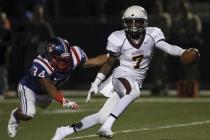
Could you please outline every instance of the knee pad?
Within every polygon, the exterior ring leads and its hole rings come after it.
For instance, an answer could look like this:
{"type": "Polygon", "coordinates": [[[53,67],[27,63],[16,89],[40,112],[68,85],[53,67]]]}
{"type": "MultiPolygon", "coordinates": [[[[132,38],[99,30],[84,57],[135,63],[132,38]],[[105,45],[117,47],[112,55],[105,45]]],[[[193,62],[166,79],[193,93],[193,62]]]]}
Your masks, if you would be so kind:
{"type": "Polygon", "coordinates": [[[139,86],[137,82],[133,82],[132,85],[132,89],[130,93],[130,95],[134,97],[135,99],[139,98],[140,94],[140,91],[139,86]]]}
{"type": "Polygon", "coordinates": [[[102,124],[105,122],[109,115],[109,113],[99,113],[98,116],[98,121],[101,125],[102,124]]]}
{"type": "Polygon", "coordinates": [[[33,118],[35,116],[35,112],[29,112],[23,115],[33,118]]]}

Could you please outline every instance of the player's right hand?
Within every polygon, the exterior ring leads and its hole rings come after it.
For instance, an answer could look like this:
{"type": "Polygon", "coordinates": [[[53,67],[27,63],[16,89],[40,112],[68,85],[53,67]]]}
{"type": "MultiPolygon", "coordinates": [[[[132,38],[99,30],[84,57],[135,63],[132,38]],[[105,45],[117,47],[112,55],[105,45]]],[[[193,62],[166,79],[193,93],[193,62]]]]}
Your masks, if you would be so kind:
{"type": "Polygon", "coordinates": [[[79,105],[75,102],[73,102],[72,107],[73,110],[77,110],[79,107],[79,105]]]}
{"type": "Polygon", "coordinates": [[[65,108],[69,108],[75,110],[76,110],[80,107],[79,106],[76,102],[69,101],[68,99],[64,99],[63,104],[64,109],[65,108]]]}
{"type": "Polygon", "coordinates": [[[90,91],[89,89],[88,95],[86,99],[86,102],[89,102],[91,98],[92,93],[93,94],[97,94],[98,92],[98,85],[97,85],[94,83],[92,83],[91,86],[90,91]]]}

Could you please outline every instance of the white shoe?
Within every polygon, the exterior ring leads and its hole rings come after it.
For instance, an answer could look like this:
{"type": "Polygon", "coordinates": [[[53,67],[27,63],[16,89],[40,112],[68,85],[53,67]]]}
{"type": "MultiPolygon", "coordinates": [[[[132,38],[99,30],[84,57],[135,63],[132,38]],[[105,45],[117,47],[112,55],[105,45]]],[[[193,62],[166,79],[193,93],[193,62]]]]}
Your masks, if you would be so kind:
{"type": "MultiPolygon", "coordinates": [[[[50,140],[63,140],[66,136],[66,134],[64,133],[66,129],[66,127],[58,127],[56,130],[55,134],[53,138],[50,140]]],[[[69,127],[69,126],[68,125],[68,127],[69,127]]]]}
{"type": "Polygon", "coordinates": [[[112,139],[113,135],[113,132],[109,129],[100,128],[98,132],[96,133],[100,136],[98,137],[103,137],[108,139],[112,139]]]}
{"type": "Polygon", "coordinates": [[[9,137],[13,138],[14,137],[16,136],[18,125],[19,127],[19,122],[17,121],[13,115],[13,113],[18,109],[16,108],[17,109],[12,110],[8,124],[8,129],[7,129],[9,137]]]}

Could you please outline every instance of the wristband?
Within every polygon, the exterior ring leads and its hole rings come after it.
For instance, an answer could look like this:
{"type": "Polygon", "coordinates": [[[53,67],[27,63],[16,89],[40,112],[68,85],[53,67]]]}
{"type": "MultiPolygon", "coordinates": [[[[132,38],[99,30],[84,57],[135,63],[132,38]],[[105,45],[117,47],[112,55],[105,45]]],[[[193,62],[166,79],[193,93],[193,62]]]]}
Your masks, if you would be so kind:
{"type": "Polygon", "coordinates": [[[101,82],[102,81],[105,79],[105,75],[102,73],[98,73],[96,77],[94,82],[92,82],[96,85],[99,85],[101,82]]]}
{"type": "Polygon", "coordinates": [[[63,93],[58,92],[54,98],[58,103],[63,104],[63,100],[64,98],[62,94],[63,93]]]}

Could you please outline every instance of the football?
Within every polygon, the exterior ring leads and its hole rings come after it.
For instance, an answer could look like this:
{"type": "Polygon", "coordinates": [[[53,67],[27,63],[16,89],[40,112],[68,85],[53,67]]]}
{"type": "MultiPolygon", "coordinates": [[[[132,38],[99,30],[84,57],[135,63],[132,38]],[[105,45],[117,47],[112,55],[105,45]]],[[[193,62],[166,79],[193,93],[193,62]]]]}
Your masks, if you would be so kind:
{"type": "Polygon", "coordinates": [[[190,48],[186,50],[182,53],[182,54],[180,58],[181,63],[184,65],[185,65],[189,66],[194,64],[197,63],[200,55],[198,50],[194,48],[190,48]]]}

